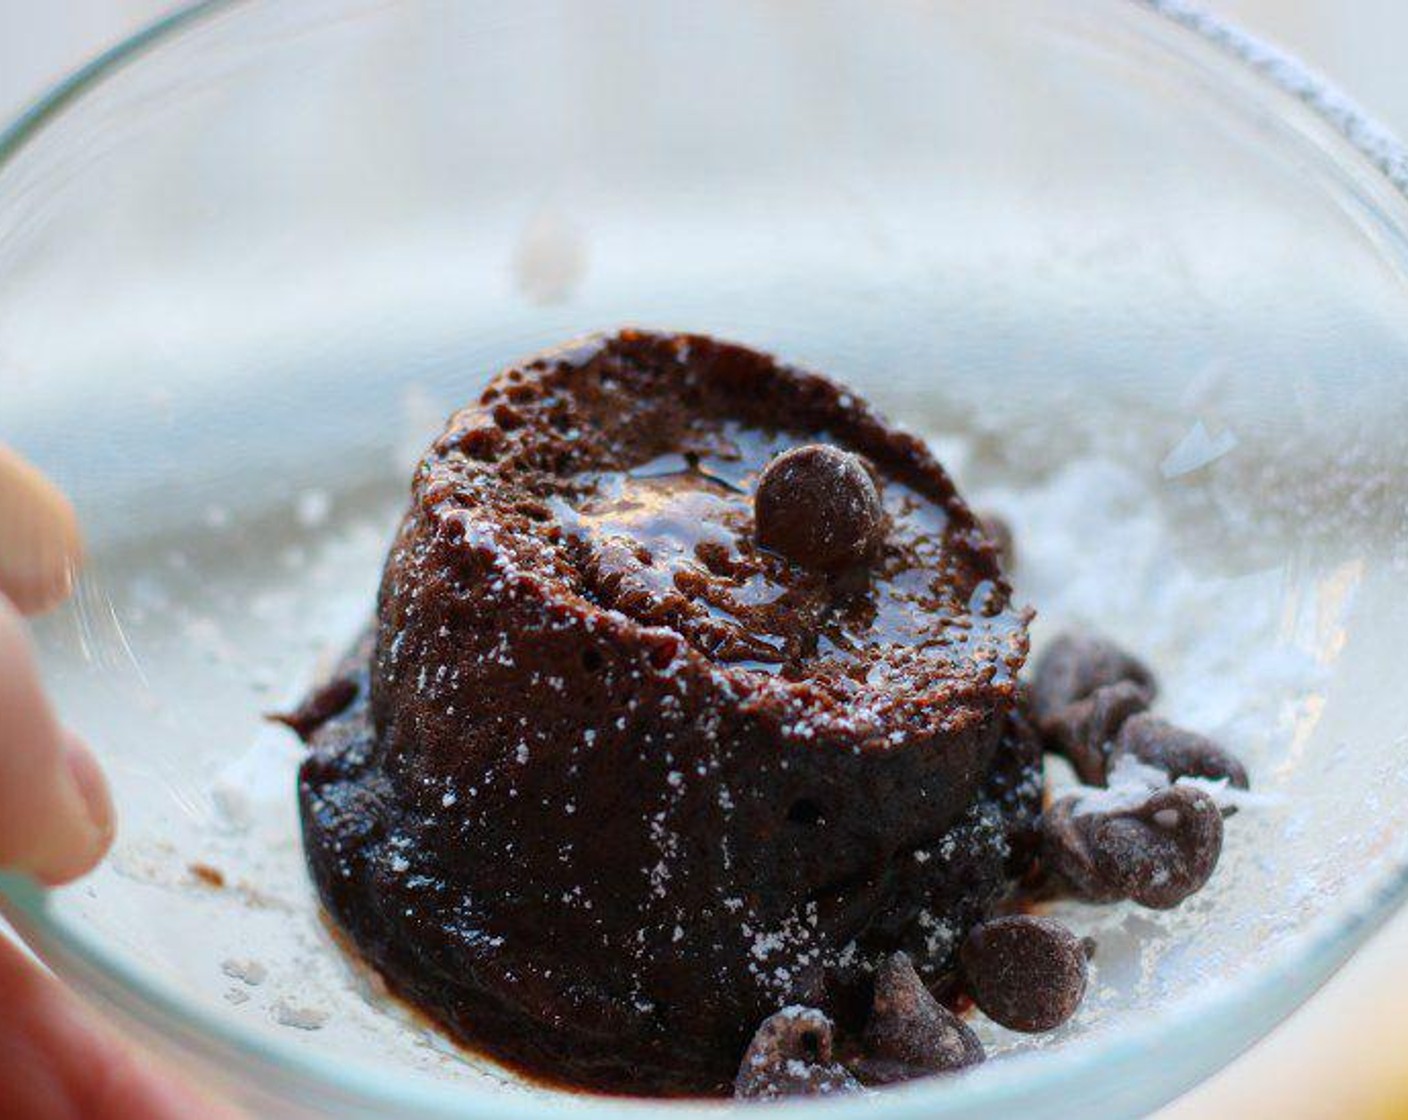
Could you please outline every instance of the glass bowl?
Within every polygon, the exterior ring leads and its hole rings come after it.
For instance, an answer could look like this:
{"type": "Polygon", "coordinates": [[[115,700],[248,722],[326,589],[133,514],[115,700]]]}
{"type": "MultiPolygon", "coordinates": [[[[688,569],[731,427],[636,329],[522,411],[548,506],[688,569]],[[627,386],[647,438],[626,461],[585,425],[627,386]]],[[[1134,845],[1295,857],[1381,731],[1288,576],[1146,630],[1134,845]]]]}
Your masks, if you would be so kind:
{"type": "Polygon", "coordinates": [[[85,882],[50,893],[7,879],[5,910],[53,967],[147,1042],[264,1115],[523,1117],[718,1112],[720,1102],[654,1103],[554,1095],[461,1054],[380,992],[333,944],[303,875],[292,792],[299,747],[262,715],[289,703],[368,616],[383,551],[417,454],[444,416],[508,359],[587,330],[632,323],[717,332],[836,374],[933,439],[973,499],[1009,515],[1018,533],[1017,591],[1040,609],[1038,640],[1063,624],[1098,625],[1147,655],[1164,673],[1167,712],[1245,754],[1259,795],[1231,822],[1224,862],[1208,891],[1173,913],[1063,906],[1062,916],[1100,941],[1092,995],[1072,1025],[1034,1040],[983,1027],[997,1060],[974,1072],[855,1099],[778,1107],[895,1118],[1146,1113],[1232,1058],[1309,995],[1401,901],[1408,858],[1407,722],[1408,299],[1403,159],[1398,147],[1296,64],[1181,6],[1109,0],[817,0],[414,2],[249,0],[196,5],[93,64],[10,128],[0,165],[0,433],[69,489],[87,526],[92,556],[72,604],[36,625],[45,672],[65,717],[96,746],[113,778],[123,825],[113,857],[85,882]]]}

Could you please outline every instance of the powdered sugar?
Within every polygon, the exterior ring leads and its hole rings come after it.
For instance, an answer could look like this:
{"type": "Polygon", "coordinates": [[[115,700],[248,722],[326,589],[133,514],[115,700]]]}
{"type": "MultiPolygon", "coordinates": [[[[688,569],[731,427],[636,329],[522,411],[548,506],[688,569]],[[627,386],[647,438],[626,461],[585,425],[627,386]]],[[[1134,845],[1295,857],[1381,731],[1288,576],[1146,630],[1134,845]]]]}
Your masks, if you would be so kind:
{"type": "Polygon", "coordinates": [[[1111,460],[1092,458],[1071,462],[1035,486],[979,488],[968,496],[973,504],[997,511],[1013,525],[1019,558],[1012,577],[1018,595],[1038,610],[1032,630],[1035,652],[1061,629],[1090,629],[1109,634],[1154,667],[1162,686],[1159,709],[1180,724],[1209,735],[1254,767],[1276,726],[1284,722],[1286,696],[1309,690],[1317,676],[1314,656],[1282,640],[1282,572],[1272,568],[1228,577],[1187,562],[1188,548],[1172,535],[1159,482],[1111,460]]]}
{"type": "MultiPolygon", "coordinates": [[[[1252,792],[1233,789],[1224,780],[1180,779],[1208,793],[1223,810],[1240,809],[1226,824],[1222,859],[1208,887],[1175,911],[1153,913],[1128,904],[1095,908],[1063,903],[1054,912],[1080,934],[1093,934],[1098,944],[1092,988],[1076,1019],[1046,1038],[1021,1037],[981,1023],[978,1029],[992,1052],[1045,1046],[1094,1029],[1133,1006],[1151,1009],[1184,993],[1191,975],[1212,977],[1231,965],[1230,945],[1264,945],[1268,918],[1259,906],[1248,910],[1239,897],[1278,898],[1273,883],[1296,879],[1305,848],[1292,855],[1286,837],[1304,834],[1309,803],[1279,789],[1275,763],[1313,729],[1328,668],[1323,646],[1353,602],[1354,573],[1346,572],[1324,582],[1321,601],[1287,598],[1288,574],[1282,563],[1258,563],[1256,522],[1247,521],[1246,557],[1217,534],[1199,532],[1200,503],[1215,471],[1248,454],[1225,434],[1202,431],[1172,450],[1154,451],[1143,469],[1099,455],[1073,459],[1041,478],[1013,478],[966,441],[948,441],[942,451],[972,506],[1000,514],[1013,528],[1017,558],[1011,574],[1018,600],[1035,606],[1034,653],[1062,630],[1093,630],[1110,636],[1153,667],[1160,684],[1156,713],[1209,737],[1241,759],[1251,775],[1252,792]]],[[[1108,789],[1081,789],[1080,811],[1105,812],[1132,807],[1168,781],[1164,774],[1126,755],[1113,768],[1108,789]]],[[[1058,795],[1075,781],[1061,761],[1049,759],[1047,769],[1058,795]]]]}

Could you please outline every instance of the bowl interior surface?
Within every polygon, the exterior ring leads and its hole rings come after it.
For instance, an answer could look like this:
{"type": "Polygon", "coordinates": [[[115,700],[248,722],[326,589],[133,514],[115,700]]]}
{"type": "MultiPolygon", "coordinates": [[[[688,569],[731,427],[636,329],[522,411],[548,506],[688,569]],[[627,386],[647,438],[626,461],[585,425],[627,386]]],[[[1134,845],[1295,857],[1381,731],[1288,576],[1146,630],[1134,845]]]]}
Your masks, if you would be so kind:
{"type": "MultiPolygon", "coordinates": [[[[63,716],[96,746],[113,779],[123,827],[115,853],[94,877],[46,896],[10,882],[10,910],[53,962],[161,1045],[177,1048],[250,1100],[298,1114],[538,1114],[562,1102],[456,1050],[395,1005],[333,945],[303,871],[292,785],[300,747],[263,714],[288,706],[365,620],[414,461],[445,417],[508,360],[583,332],[631,323],[718,333],[834,375],[931,439],[973,504],[1005,513],[1017,531],[1017,594],[1038,608],[1037,643],[1064,626],[1095,626],[1141,652],[1162,674],[1161,712],[1218,738],[1248,761],[1257,798],[1229,822],[1223,862],[1209,889],[1174,913],[1064,905],[1057,912],[1099,942],[1093,989],[1077,1019],[1051,1036],[1022,1037],[984,1025],[984,1043],[1005,1059],[967,1076],[828,1107],[945,1117],[1019,1106],[1035,1115],[1142,1113],[1228,1060],[1315,988],[1401,892],[1408,819],[1405,488],[1408,344],[1403,200],[1318,117],[1181,28],[1122,0],[901,0],[453,3],[249,2],[188,20],[73,97],[0,166],[0,433],[67,487],[89,532],[90,558],[72,605],[37,624],[43,666],[63,716]]],[[[574,1101],[575,1108],[627,1111],[625,1102],[574,1101]]]]}

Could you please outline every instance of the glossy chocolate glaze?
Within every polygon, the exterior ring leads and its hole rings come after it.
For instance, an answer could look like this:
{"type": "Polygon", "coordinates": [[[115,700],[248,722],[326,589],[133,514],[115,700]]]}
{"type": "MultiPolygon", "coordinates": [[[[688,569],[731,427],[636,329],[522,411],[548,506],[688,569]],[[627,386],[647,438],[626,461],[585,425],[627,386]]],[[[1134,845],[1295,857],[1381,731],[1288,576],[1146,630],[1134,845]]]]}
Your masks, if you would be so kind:
{"type": "Polygon", "coordinates": [[[457,414],[416,472],[410,509],[387,561],[370,658],[355,652],[339,675],[357,684],[350,706],[314,731],[299,787],[309,863],[330,915],[395,987],[464,1040],[546,1078],[594,1090],[665,1094],[726,1092],[751,1031],[782,1005],[826,1008],[844,1031],[859,1030],[874,962],[902,947],[931,986],[944,986],[963,936],[1025,868],[1041,791],[1040,752],[1014,715],[1027,616],[1012,607],[991,546],[929,452],[833,383],[742,348],[696,337],[626,332],[546,354],[498,375],[477,405],[457,414]],[[875,473],[889,522],[882,551],[865,569],[824,576],[755,545],[750,490],[770,455],[798,443],[823,441],[863,454],[875,473]]]}

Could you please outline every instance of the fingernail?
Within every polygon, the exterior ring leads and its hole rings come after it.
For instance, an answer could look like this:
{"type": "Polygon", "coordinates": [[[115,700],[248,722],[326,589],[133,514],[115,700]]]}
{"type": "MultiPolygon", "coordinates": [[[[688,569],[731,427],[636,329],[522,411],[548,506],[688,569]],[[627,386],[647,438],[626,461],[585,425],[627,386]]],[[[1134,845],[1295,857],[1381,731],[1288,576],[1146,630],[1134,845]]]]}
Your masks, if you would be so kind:
{"type": "Polygon", "coordinates": [[[70,736],[65,749],[65,759],[70,773],[96,835],[95,846],[104,853],[112,841],[115,829],[115,811],[107,780],[95,758],[84,744],[70,736]]]}

